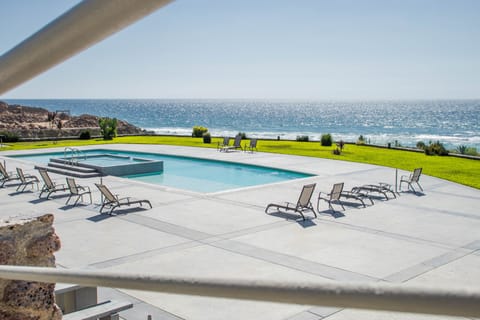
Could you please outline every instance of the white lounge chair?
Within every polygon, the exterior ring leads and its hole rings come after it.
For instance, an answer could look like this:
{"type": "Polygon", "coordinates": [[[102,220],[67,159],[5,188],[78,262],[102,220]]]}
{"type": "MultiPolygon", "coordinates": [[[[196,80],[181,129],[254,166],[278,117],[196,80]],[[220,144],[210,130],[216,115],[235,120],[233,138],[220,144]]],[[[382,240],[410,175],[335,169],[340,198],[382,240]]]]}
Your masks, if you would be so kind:
{"type": "Polygon", "coordinates": [[[342,198],[350,199],[354,199],[360,202],[365,208],[366,206],[363,200],[366,197],[373,205],[373,200],[365,194],[358,191],[357,192],[347,191],[343,191],[344,183],[343,183],[338,183],[334,184],[330,193],[328,194],[320,192],[317,202],[317,210],[320,211],[319,208],[320,200],[324,200],[329,204],[329,208],[333,211],[335,211],[332,205],[333,203],[337,203],[341,206],[343,210],[346,210],[341,199],[342,198]]]}
{"type": "Polygon", "coordinates": [[[151,209],[152,206],[149,200],[142,200],[136,199],[129,197],[119,198],[118,195],[114,195],[105,185],[101,184],[95,184],[102,194],[104,198],[100,209],[100,213],[103,213],[103,209],[106,207],[110,208],[109,214],[111,215],[116,208],[123,206],[130,206],[134,204],[140,204],[141,207],[144,203],[149,205],[151,209]]]}
{"type": "Polygon", "coordinates": [[[258,151],[257,150],[257,140],[256,138],[252,138],[249,143],[249,145],[245,145],[244,150],[244,151],[248,151],[247,150],[253,153],[254,150],[258,151]]]}
{"type": "Polygon", "coordinates": [[[67,191],[68,189],[69,188],[64,185],[66,184],[58,184],[51,179],[49,175],[47,170],[43,168],[38,168],[41,177],[44,182],[44,184],[41,190],[39,197],[40,198],[42,197],[43,193],[48,193],[46,199],[48,199],[51,194],[55,192],[63,191],[67,191]]]}
{"type": "Polygon", "coordinates": [[[79,200],[82,199],[83,202],[83,196],[88,194],[90,199],[90,204],[92,203],[92,199],[90,187],[86,186],[77,185],[74,179],[74,178],[67,177],[66,179],[67,183],[70,193],[70,195],[67,200],[65,204],[68,204],[70,200],[72,197],[76,197],[76,199],[73,206],[76,206],[79,200]]]}
{"type": "Polygon", "coordinates": [[[4,186],[6,182],[20,179],[17,174],[16,174],[12,172],[7,172],[7,171],[3,164],[0,161],[0,173],[1,175],[0,180],[1,184],[0,187],[2,187],[4,186]]]}
{"type": "Polygon", "coordinates": [[[415,184],[419,187],[422,192],[423,190],[423,189],[419,183],[419,180],[422,172],[422,168],[418,168],[414,169],[413,173],[408,176],[402,176],[400,180],[399,189],[401,190],[402,183],[407,183],[408,185],[408,189],[410,189],[416,194],[417,192],[413,186],[413,184],[415,184]]]}
{"type": "Polygon", "coordinates": [[[232,146],[228,146],[228,145],[221,148],[220,151],[226,151],[239,149],[243,150],[242,146],[241,145],[242,136],[239,133],[235,138],[234,143],[232,146]]]}
{"type": "Polygon", "coordinates": [[[34,175],[26,174],[24,174],[22,169],[17,167],[16,169],[17,173],[18,176],[21,182],[18,186],[16,190],[19,191],[21,187],[23,187],[21,191],[22,192],[24,191],[27,186],[31,185],[33,190],[34,183],[35,185],[36,183],[38,189],[39,178],[34,175]]]}
{"type": "Polygon", "coordinates": [[[221,142],[217,142],[217,151],[223,151],[221,150],[229,145],[230,137],[223,137],[223,141],[221,142]]]}
{"type": "Polygon", "coordinates": [[[312,205],[311,200],[316,184],[310,184],[308,185],[304,185],[300,194],[298,201],[295,203],[285,202],[285,204],[273,204],[275,203],[268,204],[265,210],[265,213],[268,213],[268,211],[271,207],[275,207],[279,211],[281,209],[287,211],[293,211],[299,213],[305,221],[304,211],[312,211],[317,218],[317,215],[312,205]]]}

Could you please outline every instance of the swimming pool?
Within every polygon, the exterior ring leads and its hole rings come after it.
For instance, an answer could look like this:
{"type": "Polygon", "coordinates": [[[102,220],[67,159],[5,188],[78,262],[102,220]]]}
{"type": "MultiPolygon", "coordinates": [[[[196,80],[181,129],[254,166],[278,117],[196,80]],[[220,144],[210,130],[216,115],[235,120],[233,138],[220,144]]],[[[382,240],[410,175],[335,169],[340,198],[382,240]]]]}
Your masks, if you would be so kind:
{"type": "MultiPolygon", "coordinates": [[[[239,188],[266,184],[313,176],[311,174],[265,167],[221,161],[153,153],[123,151],[96,149],[94,150],[83,150],[82,152],[88,156],[108,155],[114,156],[155,160],[163,161],[163,171],[129,175],[123,175],[122,177],[159,185],[163,185],[176,188],[206,193],[222,191],[239,188]]],[[[55,153],[32,154],[26,155],[16,155],[11,157],[19,158],[39,164],[45,165],[49,162],[50,158],[63,158],[64,152],[57,152],[55,153]]]]}

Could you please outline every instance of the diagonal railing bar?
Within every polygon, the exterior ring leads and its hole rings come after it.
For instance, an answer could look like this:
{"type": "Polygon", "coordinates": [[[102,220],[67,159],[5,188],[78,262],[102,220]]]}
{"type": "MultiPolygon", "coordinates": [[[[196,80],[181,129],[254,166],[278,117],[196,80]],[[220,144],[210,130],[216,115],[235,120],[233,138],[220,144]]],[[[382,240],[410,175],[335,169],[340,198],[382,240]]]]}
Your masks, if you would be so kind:
{"type": "Polygon", "coordinates": [[[97,0],[84,0],[9,51],[0,56],[0,95],[58,64],[120,30],[173,1],[174,0],[117,0],[113,1],[97,0]]]}
{"type": "Polygon", "coordinates": [[[360,283],[269,281],[167,277],[145,274],[132,274],[108,272],[101,271],[10,266],[0,266],[0,278],[15,280],[35,281],[53,283],[75,283],[81,285],[95,287],[99,286],[177,294],[276,302],[294,304],[328,306],[417,313],[470,317],[480,317],[480,289],[425,287],[418,287],[381,283],[360,283]]]}

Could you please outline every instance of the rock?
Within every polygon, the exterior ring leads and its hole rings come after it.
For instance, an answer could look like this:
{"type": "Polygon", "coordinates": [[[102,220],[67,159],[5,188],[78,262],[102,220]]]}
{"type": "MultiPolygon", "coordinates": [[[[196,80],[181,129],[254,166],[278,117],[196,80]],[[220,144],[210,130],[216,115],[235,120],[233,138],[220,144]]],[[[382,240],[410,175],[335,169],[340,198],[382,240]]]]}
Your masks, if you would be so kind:
{"type": "MultiPolygon", "coordinates": [[[[60,249],[60,241],[53,227],[53,214],[47,214],[36,218],[0,221],[0,264],[26,266],[55,267],[55,258],[53,253],[60,249]]],[[[56,284],[28,281],[0,279],[0,320],[28,319],[45,320],[58,320],[62,318],[61,311],[55,303],[54,290],[56,284]]]]}
{"type": "MultiPolygon", "coordinates": [[[[0,101],[0,130],[17,134],[20,138],[45,138],[73,136],[79,136],[82,131],[89,130],[93,136],[100,135],[100,129],[98,123],[99,117],[86,114],[78,116],[71,116],[66,113],[61,113],[55,114],[45,109],[33,107],[17,105],[9,105],[4,102],[0,101]],[[61,129],[58,129],[58,121],[61,121],[61,129]]],[[[118,134],[143,134],[144,130],[129,123],[118,119],[118,126],[117,130],[118,134]]]]}

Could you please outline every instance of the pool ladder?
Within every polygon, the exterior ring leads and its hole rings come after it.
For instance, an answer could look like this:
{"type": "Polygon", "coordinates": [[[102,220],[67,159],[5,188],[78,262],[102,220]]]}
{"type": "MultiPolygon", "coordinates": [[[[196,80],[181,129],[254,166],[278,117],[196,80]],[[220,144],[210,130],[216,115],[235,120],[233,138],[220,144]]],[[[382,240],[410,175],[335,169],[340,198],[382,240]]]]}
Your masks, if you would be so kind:
{"type": "Polygon", "coordinates": [[[64,150],[64,160],[65,158],[67,164],[72,165],[78,165],[78,160],[82,158],[86,161],[86,156],[84,152],[77,148],[70,147],[66,147],[64,150]]]}

